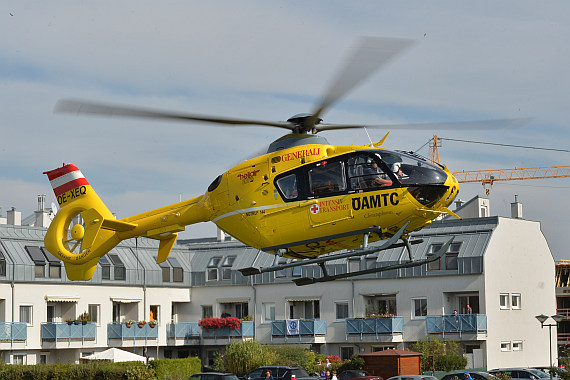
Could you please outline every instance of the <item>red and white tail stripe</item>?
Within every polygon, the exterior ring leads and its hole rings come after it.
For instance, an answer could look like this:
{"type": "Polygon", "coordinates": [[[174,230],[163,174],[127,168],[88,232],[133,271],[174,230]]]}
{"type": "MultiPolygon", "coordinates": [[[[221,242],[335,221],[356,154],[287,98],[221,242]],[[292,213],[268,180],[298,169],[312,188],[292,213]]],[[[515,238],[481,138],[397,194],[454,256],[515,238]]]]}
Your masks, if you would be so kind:
{"type": "Polygon", "coordinates": [[[75,188],[82,186],[89,185],[89,184],[79,169],[70,163],[59,168],[49,171],[43,173],[47,175],[56,196],[57,197],[75,188]]]}

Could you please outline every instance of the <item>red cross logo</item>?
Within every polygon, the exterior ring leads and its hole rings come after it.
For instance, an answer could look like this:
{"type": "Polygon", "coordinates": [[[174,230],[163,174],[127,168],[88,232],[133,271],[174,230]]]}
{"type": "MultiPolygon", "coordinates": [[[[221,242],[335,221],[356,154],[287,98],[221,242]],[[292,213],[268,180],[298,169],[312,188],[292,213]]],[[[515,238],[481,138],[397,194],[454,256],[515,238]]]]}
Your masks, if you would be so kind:
{"type": "Polygon", "coordinates": [[[310,207],[310,211],[312,214],[316,214],[319,213],[319,206],[316,204],[315,204],[310,207]]]}

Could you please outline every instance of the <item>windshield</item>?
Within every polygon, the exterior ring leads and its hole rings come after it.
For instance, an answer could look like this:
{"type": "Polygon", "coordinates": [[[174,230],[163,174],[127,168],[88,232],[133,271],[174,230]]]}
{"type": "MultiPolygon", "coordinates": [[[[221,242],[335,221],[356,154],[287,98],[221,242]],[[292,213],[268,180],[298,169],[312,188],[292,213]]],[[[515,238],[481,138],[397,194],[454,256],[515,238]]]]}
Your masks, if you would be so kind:
{"type": "Polygon", "coordinates": [[[444,184],[447,177],[446,173],[437,166],[430,163],[420,158],[399,152],[385,151],[380,151],[379,154],[382,160],[390,170],[402,184],[408,185],[431,184],[444,184]]]}

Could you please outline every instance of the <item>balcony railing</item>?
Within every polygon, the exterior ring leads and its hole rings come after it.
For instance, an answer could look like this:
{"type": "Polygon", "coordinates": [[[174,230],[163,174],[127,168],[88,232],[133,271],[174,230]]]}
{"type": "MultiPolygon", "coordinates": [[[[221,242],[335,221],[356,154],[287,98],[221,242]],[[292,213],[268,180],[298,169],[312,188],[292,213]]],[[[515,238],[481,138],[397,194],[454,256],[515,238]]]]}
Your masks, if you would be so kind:
{"type": "Polygon", "coordinates": [[[254,321],[242,321],[240,327],[237,329],[233,329],[226,326],[216,329],[212,329],[210,330],[202,328],[202,338],[212,338],[216,339],[218,338],[241,337],[254,337],[254,321]]]}
{"type": "Polygon", "coordinates": [[[41,323],[41,337],[42,343],[45,341],[54,341],[56,342],[64,340],[70,342],[73,340],[76,341],[80,340],[83,344],[87,340],[96,340],[96,330],[97,328],[96,323],[91,322],[75,324],[73,323],[69,324],[64,322],[65,323],[41,323]]]}
{"type": "Polygon", "coordinates": [[[153,327],[149,324],[142,325],[140,328],[136,323],[129,327],[124,323],[112,323],[107,325],[107,335],[108,339],[121,339],[122,342],[126,339],[132,339],[134,343],[138,339],[145,339],[145,344],[148,339],[158,339],[158,325],[153,327]]]}
{"type": "Polygon", "coordinates": [[[321,319],[312,319],[310,320],[279,320],[271,322],[271,339],[276,336],[293,337],[298,337],[300,341],[303,336],[309,336],[326,335],[326,321],[321,319]],[[294,321],[298,321],[298,327],[287,328],[288,321],[294,323],[294,321]]]}
{"type": "Polygon", "coordinates": [[[394,317],[364,318],[351,318],[345,320],[345,326],[346,340],[350,334],[359,334],[362,339],[365,335],[374,334],[377,339],[382,335],[389,335],[394,336],[394,334],[399,334],[403,333],[403,318],[399,316],[394,317]]]}
{"type": "Polygon", "coordinates": [[[17,341],[26,341],[27,337],[27,324],[23,322],[0,322],[0,342],[10,342],[11,344],[17,341]]]}
{"type": "Polygon", "coordinates": [[[182,339],[198,338],[200,337],[201,329],[197,322],[184,322],[180,323],[172,323],[167,325],[167,337],[175,339],[182,339]]]}
{"type": "Polygon", "coordinates": [[[473,333],[487,332],[487,316],[484,314],[462,314],[458,315],[448,315],[426,316],[426,331],[429,333],[441,333],[445,336],[445,333],[453,333],[461,335],[462,333],[469,332],[473,333]]]}

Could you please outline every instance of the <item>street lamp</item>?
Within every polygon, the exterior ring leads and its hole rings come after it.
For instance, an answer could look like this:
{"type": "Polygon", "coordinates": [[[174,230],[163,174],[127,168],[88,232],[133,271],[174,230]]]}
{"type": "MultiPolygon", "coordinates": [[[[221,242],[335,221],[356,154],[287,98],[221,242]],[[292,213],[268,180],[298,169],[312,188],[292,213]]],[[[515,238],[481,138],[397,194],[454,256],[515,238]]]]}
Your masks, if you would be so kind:
{"type": "Polygon", "coordinates": [[[550,317],[557,323],[555,324],[544,324],[545,321],[549,318],[547,315],[541,314],[534,317],[541,323],[541,328],[544,328],[544,326],[548,326],[549,330],[549,341],[550,363],[550,368],[549,372],[550,378],[552,380],[553,376],[552,375],[552,370],[553,366],[552,355],[551,332],[552,327],[557,327],[559,322],[563,320],[565,316],[557,314],[550,317]]]}

